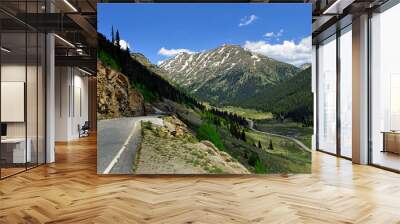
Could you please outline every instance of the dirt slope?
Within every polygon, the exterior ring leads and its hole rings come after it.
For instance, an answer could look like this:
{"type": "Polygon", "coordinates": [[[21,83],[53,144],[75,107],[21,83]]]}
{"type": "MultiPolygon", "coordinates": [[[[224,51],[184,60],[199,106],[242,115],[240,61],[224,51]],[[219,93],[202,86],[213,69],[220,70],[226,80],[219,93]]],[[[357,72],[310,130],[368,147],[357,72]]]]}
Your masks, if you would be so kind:
{"type": "Polygon", "coordinates": [[[199,142],[193,135],[183,122],[173,116],[164,118],[164,126],[159,126],[149,123],[142,123],[143,138],[140,151],[135,162],[135,173],[138,174],[219,174],[225,173],[234,174],[245,174],[250,173],[247,169],[228,154],[217,149],[211,142],[205,141],[199,142]]]}

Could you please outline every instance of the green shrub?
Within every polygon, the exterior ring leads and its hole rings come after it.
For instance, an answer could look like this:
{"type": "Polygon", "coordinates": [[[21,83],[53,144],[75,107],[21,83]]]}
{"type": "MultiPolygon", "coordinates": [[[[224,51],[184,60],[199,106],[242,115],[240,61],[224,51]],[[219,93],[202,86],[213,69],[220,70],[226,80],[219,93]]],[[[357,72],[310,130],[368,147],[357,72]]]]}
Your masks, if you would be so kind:
{"type": "Polygon", "coordinates": [[[207,140],[213,143],[219,150],[224,151],[225,151],[225,147],[218,132],[217,131],[216,127],[212,124],[204,122],[198,129],[197,132],[197,138],[200,140],[207,140]]]}
{"type": "Polygon", "coordinates": [[[259,161],[259,157],[257,153],[253,152],[252,151],[248,159],[248,163],[249,165],[254,167],[255,166],[257,161],[259,161]]]}
{"type": "Polygon", "coordinates": [[[267,169],[266,168],[262,163],[260,160],[257,160],[254,167],[254,172],[258,174],[263,174],[267,173],[267,169]]]}
{"type": "Polygon", "coordinates": [[[98,54],[98,58],[104,63],[109,66],[113,69],[119,71],[121,71],[121,67],[120,63],[119,63],[110,55],[106,52],[102,50],[100,50],[98,54]]]}
{"type": "Polygon", "coordinates": [[[153,128],[152,127],[152,123],[149,121],[141,121],[142,127],[144,129],[152,130],[153,128]]]}

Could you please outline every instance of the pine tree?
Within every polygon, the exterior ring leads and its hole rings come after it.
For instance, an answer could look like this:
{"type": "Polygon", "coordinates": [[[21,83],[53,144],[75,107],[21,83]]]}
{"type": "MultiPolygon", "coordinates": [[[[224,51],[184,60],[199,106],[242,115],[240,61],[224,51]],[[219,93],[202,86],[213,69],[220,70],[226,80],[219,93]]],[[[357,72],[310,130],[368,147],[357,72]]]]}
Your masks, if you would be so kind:
{"type": "Polygon", "coordinates": [[[246,137],[245,132],[246,131],[242,130],[241,135],[241,139],[246,142],[246,137]]]}
{"type": "Polygon", "coordinates": [[[114,45],[115,41],[115,35],[113,25],[112,28],[112,35],[111,33],[112,37],[112,42],[114,45]]]}
{"type": "Polygon", "coordinates": [[[239,128],[237,124],[232,122],[231,124],[230,122],[230,131],[233,136],[239,139],[243,139],[241,138],[241,134],[239,128]]]}
{"type": "Polygon", "coordinates": [[[262,146],[261,143],[262,142],[258,141],[258,148],[260,148],[261,150],[262,146]]]}
{"type": "Polygon", "coordinates": [[[273,150],[273,145],[272,140],[271,138],[269,144],[268,149],[273,150]]]}
{"type": "Polygon", "coordinates": [[[120,37],[118,29],[116,32],[115,42],[116,40],[116,44],[120,49],[120,37]]]}

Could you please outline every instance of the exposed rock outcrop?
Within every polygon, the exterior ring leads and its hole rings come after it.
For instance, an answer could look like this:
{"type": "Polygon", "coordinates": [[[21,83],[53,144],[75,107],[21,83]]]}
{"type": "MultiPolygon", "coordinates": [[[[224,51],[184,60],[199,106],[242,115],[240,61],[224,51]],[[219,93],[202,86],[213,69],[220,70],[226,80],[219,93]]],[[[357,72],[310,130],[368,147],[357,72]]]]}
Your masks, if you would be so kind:
{"type": "Polygon", "coordinates": [[[145,114],[145,105],[143,97],[137,90],[130,85],[129,80],[125,75],[110,68],[105,65],[100,61],[97,62],[97,88],[98,110],[98,119],[107,119],[121,117],[140,116],[145,114]]]}

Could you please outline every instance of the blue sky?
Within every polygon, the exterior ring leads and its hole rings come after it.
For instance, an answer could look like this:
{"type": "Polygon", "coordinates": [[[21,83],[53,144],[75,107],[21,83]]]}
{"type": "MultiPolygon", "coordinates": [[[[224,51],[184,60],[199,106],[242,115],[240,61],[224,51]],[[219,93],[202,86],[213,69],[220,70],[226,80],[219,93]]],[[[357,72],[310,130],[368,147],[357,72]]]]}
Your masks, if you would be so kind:
{"type": "Polygon", "coordinates": [[[251,51],[269,56],[279,60],[298,65],[311,60],[311,4],[227,4],[155,4],[103,3],[98,5],[98,30],[111,39],[111,26],[119,30],[121,38],[128,43],[132,51],[142,53],[154,63],[156,63],[183,51],[189,52],[198,52],[215,48],[223,44],[235,44],[240,45],[251,51]]]}

